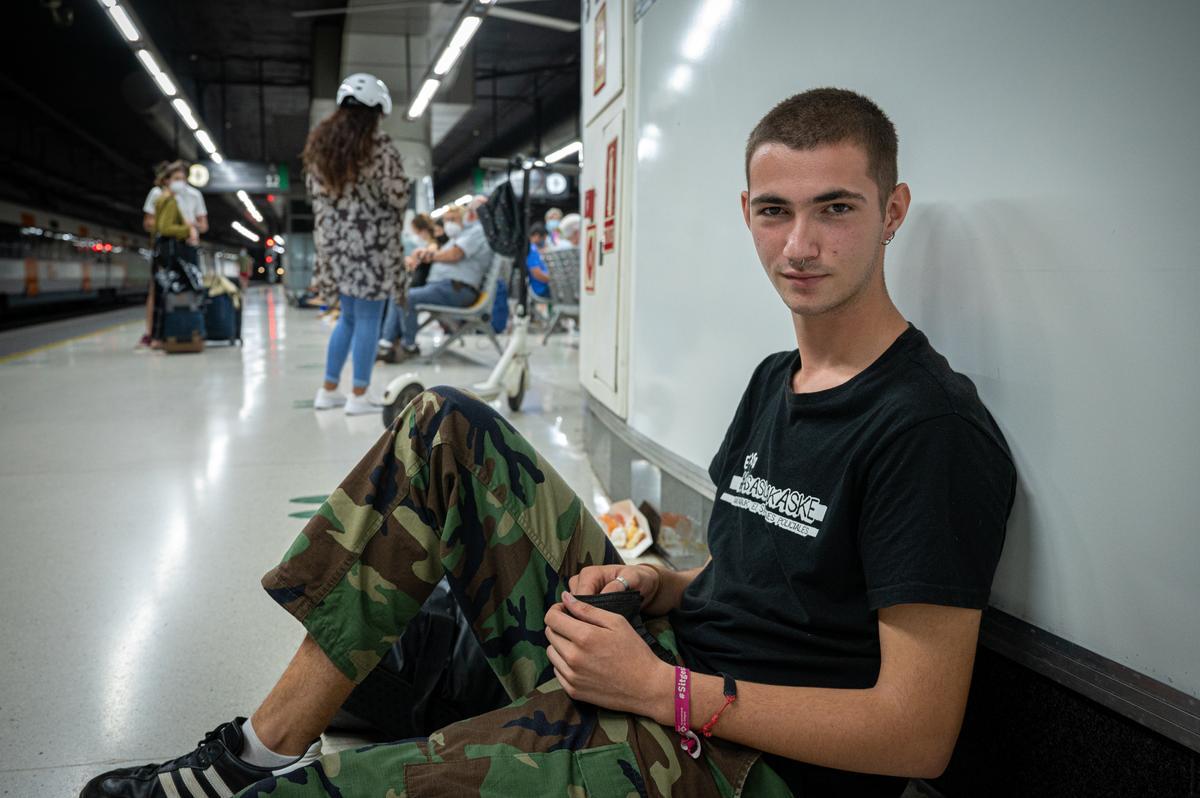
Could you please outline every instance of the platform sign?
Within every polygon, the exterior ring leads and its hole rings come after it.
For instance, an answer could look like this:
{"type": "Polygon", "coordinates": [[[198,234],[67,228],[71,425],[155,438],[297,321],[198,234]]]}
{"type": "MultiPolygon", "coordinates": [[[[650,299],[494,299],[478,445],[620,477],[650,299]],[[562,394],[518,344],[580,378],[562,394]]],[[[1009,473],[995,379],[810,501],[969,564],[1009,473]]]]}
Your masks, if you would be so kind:
{"type": "Polygon", "coordinates": [[[597,253],[596,251],[597,237],[597,228],[595,224],[589,224],[586,230],[585,245],[585,291],[590,294],[595,294],[595,277],[597,253]]]}
{"type": "Polygon", "coordinates": [[[586,190],[584,200],[584,210],[583,215],[586,220],[591,223],[595,223],[595,188],[590,188],[586,190]]]}
{"type": "Polygon", "coordinates": [[[287,192],[291,186],[288,165],[245,161],[226,160],[219,164],[209,161],[203,161],[193,166],[188,177],[190,183],[205,193],[230,193],[242,190],[251,193],[287,192]]]}

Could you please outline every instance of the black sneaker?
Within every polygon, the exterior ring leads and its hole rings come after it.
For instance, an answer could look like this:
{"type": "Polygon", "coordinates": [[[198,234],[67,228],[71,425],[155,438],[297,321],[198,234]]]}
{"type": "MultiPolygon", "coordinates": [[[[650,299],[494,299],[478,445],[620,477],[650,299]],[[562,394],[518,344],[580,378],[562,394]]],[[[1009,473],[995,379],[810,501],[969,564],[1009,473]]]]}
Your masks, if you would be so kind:
{"type": "Polygon", "coordinates": [[[251,784],[292,769],[303,759],[306,764],[319,754],[321,741],[317,740],[295,764],[273,770],[248,764],[237,755],[242,751],[244,739],[241,727],[246,719],[239,717],[235,721],[225,723],[208,733],[193,751],[169,762],[114,770],[95,777],[81,791],[80,798],[208,798],[213,795],[228,798],[251,784]]]}

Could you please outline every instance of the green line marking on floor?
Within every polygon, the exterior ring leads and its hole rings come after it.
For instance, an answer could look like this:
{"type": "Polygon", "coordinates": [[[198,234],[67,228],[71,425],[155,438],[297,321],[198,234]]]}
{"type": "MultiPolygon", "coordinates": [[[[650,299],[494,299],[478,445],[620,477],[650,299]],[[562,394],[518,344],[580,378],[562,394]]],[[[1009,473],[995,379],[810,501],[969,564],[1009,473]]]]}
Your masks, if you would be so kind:
{"type": "Polygon", "coordinates": [[[328,495],[315,495],[311,496],[296,497],[289,500],[289,503],[308,504],[320,504],[324,502],[328,499],[328,495]]]}
{"type": "Polygon", "coordinates": [[[312,409],[314,405],[314,400],[293,400],[293,409],[312,409]]]}
{"type": "Polygon", "coordinates": [[[313,370],[320,369],[324,368],[325,364],[321,363],[307,363],[305,364],[301,364],[297,366],[297,370],[313,370]]]}
{"type": "Polygon", "coordinates": [[[318,512],[315,510],[307,510],[288,514],[290,518],[304,519],[306,520],[311,518],[318,512]]]}

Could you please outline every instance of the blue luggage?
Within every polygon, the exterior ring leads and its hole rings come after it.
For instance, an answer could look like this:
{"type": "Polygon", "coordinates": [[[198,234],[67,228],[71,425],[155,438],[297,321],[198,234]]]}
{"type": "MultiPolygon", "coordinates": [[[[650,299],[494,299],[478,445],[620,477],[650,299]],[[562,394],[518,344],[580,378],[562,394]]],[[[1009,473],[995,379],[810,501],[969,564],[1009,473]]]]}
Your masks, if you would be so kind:
{"type": "Polygon", "coordinates": [[[162,336],[164,350],[169,353],[200,352],[204,350],[205,330],[205,315],[202,310],[181,307],[166,311],[163,317],[163,327],[162,336]]]}
{"type": "Polygon", "coordinates": [[[236,306],[232,297],[228,293],[210,297],[204,313],[204,322],[206,330],[206,336],[207,340],[226,341],[232,344],[240,340],[241,314],[240,308],[236,306]]]}

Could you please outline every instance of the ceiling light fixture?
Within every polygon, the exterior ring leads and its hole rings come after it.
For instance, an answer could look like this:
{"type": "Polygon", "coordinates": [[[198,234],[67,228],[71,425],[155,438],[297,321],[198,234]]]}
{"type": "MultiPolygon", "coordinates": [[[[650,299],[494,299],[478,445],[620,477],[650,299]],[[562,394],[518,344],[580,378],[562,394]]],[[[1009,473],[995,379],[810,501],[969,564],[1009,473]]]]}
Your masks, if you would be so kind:
{"type": "Polygon", "coordinates": [[[465,194],[455,200],[454,204],[460,206],[464,206],[471,202],[473,198],[473,194],[465,194]]]}
{"type": "Polygon", "coordinates": [[[212,162],[218,164],[222,164],[224,159],[219,152],[214,152],[210,154],[210,158],[212,162]]]}
{"type": "Polygon", "coordinates": [[[447,74],[453,67],[480,26],[483,18],[476,16],[468,16],[463,18],[450,41],[434,66],[434,74],[441,76],[447,74]]]}
{"type": "Polygon", "coordinates": [[[440,81],[435,78],[430,78],[425,81],[417,95],[414,99],[408,111],[408,117],[415,120],[423,114],[436,91],[440,85],[440,81]]]}
{"type": "Polygon", "coordinates": [[[146,70],[158,85],[161,91],[168,97],[173,97],[176,93],[176,87],[169,77],[158,65],[154,58],[153,54],[147,49],[138,49],[136,55],[146,70]]]}
{"type": "Polygon", "coordinates": [[[254,242],[259,242],[260,236],[253,232],[237,221],[233,221],[231,225],[233,229],[248,239],[254,242]]]}
{"type": "Polygon", "coordinates": [[[138,30],[123,7],[115,4],[107,7],[108,12],[114,24],[124,36],[128,42],[137,42],[140,38],[140,34],[138,30]]]}
{"type": "Polygon", "coordinates": [[[211,137],[207,131],[203,129],[197,129],[194,134],[197,140],[208,154],[211,154],[217,151],[217,148],[211,137]]]}
{"type": "Polygon", "coordinates": [[[583,142],[571,142],[570,144],[566,144],[555,150],[551,154],[546,156],[546,163],[557,163],[567,157],[583,151],[583,142]]]}
{"type": "Polygon", "coordinates": [[[199,125],[190,107],[185,100],[181,98],[177,98],[172,101],[172,105],[180,117],[188,127],[189,129],[194,131],[198,129],[199,125]]]}

